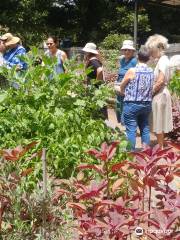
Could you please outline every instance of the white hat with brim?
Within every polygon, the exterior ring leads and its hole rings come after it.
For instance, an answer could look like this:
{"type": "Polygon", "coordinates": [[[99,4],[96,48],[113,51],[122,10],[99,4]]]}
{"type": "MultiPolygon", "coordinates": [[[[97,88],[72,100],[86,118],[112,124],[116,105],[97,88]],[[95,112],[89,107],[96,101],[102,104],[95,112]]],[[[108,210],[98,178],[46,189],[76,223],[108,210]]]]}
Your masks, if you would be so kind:
{"type": "Polygon", "coordinates": [[[20,42],[20,38],[18,37],[13,36],[11,33],[7,33],[3,35],[0,37],[0,40],[4,41],[5,46],[7,46],[7,47],[11,45],[16,44],[19,42],[20,42]]]}
{"type": "Polygon", "coordinates": [[[122,45],[121,50],[127,49],[132,50],[136,51],[135,50],[137,49],[134,48],[133,41],[129,40],[125,40],[123,43],[123,47],[122,45]]]}
{"type": "Polygon", "coordinates": [[[88,53],[99,54],[97,50],[97,46],[93,43],[87,43],[83,49],[81,50],[88,53]]]}

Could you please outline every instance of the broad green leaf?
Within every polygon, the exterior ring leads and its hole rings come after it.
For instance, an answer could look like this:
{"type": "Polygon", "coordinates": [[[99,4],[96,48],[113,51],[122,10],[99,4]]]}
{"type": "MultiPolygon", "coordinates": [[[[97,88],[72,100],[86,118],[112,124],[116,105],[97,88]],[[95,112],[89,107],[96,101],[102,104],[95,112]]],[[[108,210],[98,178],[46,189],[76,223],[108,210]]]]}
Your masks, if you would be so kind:
{"type": "Polygon", "coordinates": [[[2,103],[7,97],[7,93],[1,93],[0,96],[0,103],[2,103]]]}

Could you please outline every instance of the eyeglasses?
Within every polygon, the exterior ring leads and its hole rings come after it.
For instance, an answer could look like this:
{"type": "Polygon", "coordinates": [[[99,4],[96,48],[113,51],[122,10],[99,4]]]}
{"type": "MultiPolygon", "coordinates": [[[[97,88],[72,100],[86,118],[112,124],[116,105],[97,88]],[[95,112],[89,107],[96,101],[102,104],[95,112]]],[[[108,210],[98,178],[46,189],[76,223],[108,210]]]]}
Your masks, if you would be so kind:
{"type": "Polygon", "coordinates": [[[46,45],[53,45],[55,43],[46,43],[46,45]]]}

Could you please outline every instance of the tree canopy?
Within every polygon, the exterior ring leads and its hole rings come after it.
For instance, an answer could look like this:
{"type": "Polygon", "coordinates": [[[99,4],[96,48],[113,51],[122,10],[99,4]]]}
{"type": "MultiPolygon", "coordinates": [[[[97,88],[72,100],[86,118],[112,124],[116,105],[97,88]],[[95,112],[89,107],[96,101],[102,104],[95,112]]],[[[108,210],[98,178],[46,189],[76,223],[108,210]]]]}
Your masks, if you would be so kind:
{"type": "MultiPolygon", "coordinates": [[[[0,18],[1,33],[9,31],[18,35],[29,44],[33,45],[39,43],[46,35],[51,34],[58,35],[61,39],[66,38],[71,39],[73,45],[81,45],[88,41],[94,41],[97,43],[101,42],[104,38],[110,34],[128,34],[133,36],[134,1],[114,0],[49,0],[8,0],[0,2],[0,7],[1,11],[0,18]]],[[[176,26],[179,24],[178,17],[179,9],[170,9],[147,4],[147,1],[139,1],[138,32],[138,42],[141,43],[145,40],[148,35],[155,33],[161,33],[169,37],[172,42],[179,41],[180,31],[180,27],[176,26]]]]}

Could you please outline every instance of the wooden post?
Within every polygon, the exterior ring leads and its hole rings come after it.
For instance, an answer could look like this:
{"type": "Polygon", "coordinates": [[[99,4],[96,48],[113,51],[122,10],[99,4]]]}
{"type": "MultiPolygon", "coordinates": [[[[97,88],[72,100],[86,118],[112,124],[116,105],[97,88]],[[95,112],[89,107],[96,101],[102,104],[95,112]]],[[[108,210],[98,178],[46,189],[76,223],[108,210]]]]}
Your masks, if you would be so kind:
{"type": "Polygon", "coordinates": [[[137,39],[138,25],[138,0],[135,0],[134,11],[134,45],[137,50],[137,39]]]}

